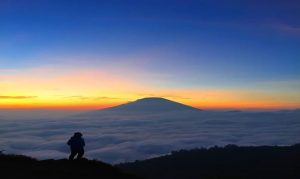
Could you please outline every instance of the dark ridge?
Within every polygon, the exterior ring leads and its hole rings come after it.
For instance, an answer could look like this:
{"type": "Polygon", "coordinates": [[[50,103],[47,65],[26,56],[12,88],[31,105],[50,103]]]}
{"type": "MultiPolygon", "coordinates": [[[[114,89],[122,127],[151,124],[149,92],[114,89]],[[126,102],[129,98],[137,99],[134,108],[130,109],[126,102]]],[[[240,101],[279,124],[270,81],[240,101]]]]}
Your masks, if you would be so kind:
{"type": "Polygon", "coordinates": [[[125,172],[120,169],[99,161],[91,160],[78,160],[70,161],[65,159],[59,160],[43,160],[39,161],[35,159],[28,157],[17,155],[0,155],[0,174],[1,178],[12,179],[28,178],[29,179],[57,179],[55,178],[64,179],[62,178],[69,179],[97,179],[101,178],[110,179],[141,179],[141,178],[131,174],[125,172]]]}
{"type": "Polygon", "coordinates": [[[202,111],[201,109],[196,108],[183,104],[163,98],[157,97],[152,97],[150,98],[146,98],[135,100],[137,101],[130,102],[113,107],[111,107],[103,109],[91,111],[76,115],[73,117],[96,117],[100,115],[108,115],[106,114],[113,115],[125,115],[123,114],[130,115],[146,115],[151,114],[172,113],[176,113],[197,112],[195,113],[202,111]]]}
{"type": "Polygon", "coordinates": [[[292,146],[268,146],[246,147],[239,147],[235,145],[228,145],[224,147],[214,147],[207,149],[181,150],[168,155],[156,158],[130,163],[119,164],[118,167],[125,170],[150,179],[224,179],[222,178],[231,179],[300,179],[300,144],[292,146]]]}
{"type": "Polygon", "coordinates": [[[123,112],[121,111],[128,112],[164,112],[183,111],[199,111],[201,110],[187,105],[186,105],[173,101],[164,98],[154,97],[150,97],[152,98],[147,98],[139,99],[135,101],[124,104],[118,106],[105,109],[102,111],[110,111],[123,112]]]}

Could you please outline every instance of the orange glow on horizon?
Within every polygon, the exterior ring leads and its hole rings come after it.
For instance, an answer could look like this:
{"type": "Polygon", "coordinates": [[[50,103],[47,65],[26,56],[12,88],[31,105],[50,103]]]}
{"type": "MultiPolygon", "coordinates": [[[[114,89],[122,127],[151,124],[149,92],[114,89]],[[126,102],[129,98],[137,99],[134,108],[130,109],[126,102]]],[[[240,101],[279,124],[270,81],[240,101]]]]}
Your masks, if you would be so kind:
{"type": "MultiPolygon", "coordinates": [[[[221,103],[213,102],[198,102],[200,103],[192,102],[188,103],[187,100],[175,100],[168,98],[170,99],[183,104],[192,106],[196,108],[207,110],[228,110],[232,109],[249,110],[258,110],[263,109],[261,110],[268,109],[272,110],[281,109],[295,109],[299,108],[299,104],[289,103],[271,103],[267,101],[255,102],[219,102],[221,103]]],[[[95,110],[107,108],[116,106],[127,103],[128,101],[118,101],[120,102],[102,103],[84,103],[86,104],[78,103],[67,103],[63,104],[59,103],[46,104],[48,103],[40,104],[29,104],[25,103],[21,104],[5,104],[7,105],[0,104],[0,109],[25,109],[29,110],[34,109],[43,109],[66,110],[95,110]]],[[[135,101],[135,99],[130,101],[135,101]]]]}
{"type": "Polygon", "coordinates": [[[137,76],[128,75],[124,73],[120,74],[115,73],[109,70],[89,69],[75,69],[71,70],[50,68],[40,68],[20,72],[16,71],[9,72],[5,74],[0,74],[0,109],[60,109],[87,110],[100,109],[115,106],[146,97],[152,96],[165,98],[188,105],[202,109],[293,109],[300,108],[300,96],[297,91],[284,91],[273,88],[271,90],[247,89],[234,88],[230,89],[200,88],[166,88],[152,85],[148,81],[139,79],[137,76]]]}
{"type": "Polygon", "coordinates": [[[90,105],[83,105],[79,104],[67,105],[63,105],[59,104],[55,105],[10,105],[0,106],[0,109],[18,109],[23,110],[21,109],[27,110],[31,110],[40,109],[45,110],[43,109],[50,110],[95,110],[107,108],[119,105],[119,103],[115,104],[108,104],[90,105]]]}

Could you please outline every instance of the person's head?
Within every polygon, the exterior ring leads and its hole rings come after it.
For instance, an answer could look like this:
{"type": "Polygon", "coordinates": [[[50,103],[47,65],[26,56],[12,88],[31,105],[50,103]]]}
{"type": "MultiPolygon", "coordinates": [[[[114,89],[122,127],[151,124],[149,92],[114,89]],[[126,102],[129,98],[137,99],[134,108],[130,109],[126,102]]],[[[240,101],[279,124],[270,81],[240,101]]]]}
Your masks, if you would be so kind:
{"type": "Polygon", "coordinates": [[[78,132],[75,132],[74,135],[74,137],[82,137],[82,133],[78,132]]]}

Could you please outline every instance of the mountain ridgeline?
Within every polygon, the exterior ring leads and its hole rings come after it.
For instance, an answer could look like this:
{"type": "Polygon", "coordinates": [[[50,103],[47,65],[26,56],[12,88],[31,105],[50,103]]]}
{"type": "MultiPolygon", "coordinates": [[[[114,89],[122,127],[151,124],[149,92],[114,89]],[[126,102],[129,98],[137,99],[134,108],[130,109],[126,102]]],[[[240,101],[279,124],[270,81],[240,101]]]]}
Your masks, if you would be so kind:
{"type": "Polygon", "coordinates": [[[224,147],[214,147],[207,149],[179,150],[181,151],[172,152],[172,154],[146,160],[142,161],[138,161],[131,163],[126,163],[118,165],[119,168],[131,172],[149,179],[300,179],[300,144],[290,146],[273,146],[239,147],[235,145],[228,145],[224,147]]]}
{"type": "Polygon", "coordinates": [[[133,102],[129,102],[125,104],[110,108],[104,109],[104,111],[119,112],[123,111],[136,112],[164,112],[183,111],[200,111],[200,109],[195,108],[176,102],[163,98],[155,97],[151,97],[153,98],[145,98],[137,100],[133,102]]]}
{"type": "Polygon", "coordinates": [[[173,101],[164,98],[156,97],[149,97],[147,98],[143,98],[141,99],[116,106],[98,110],[88,112],[81,115],[79,116],[86,116],[90,117],[92,116],[94,117],[99,115],[108,114],[114,114],[112,115],[121,114],[144,115],[151,114],[172,113],[182,113],[195,112],[199,112],[203,110],[197,108],[173,101]]]}

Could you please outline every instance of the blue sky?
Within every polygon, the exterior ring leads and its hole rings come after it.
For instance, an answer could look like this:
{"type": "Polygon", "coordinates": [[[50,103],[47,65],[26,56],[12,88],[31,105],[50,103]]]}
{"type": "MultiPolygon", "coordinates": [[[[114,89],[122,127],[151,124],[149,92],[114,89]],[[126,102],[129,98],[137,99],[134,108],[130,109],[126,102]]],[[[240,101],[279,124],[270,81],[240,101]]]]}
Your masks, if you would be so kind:
{"type": "MultiPolygon", "coordinates": [[[[300,2],[295,0],[288,0],[284,1],[248,0],[239,1],[233,0],[223,1],[219,0],[151,1],[118,1],[48,0],[26,0],[22,1],[12,0],[1,0],[0,5],[0,69],[6,69],[23,70],[51,65],[63,68],[92,68],[108,69],[114,71],[122,70],[133,71],[145,81],[151,81],[153,85],[163,86],[165,88],[195,88],[200,87],[223,88],[236,88],[252,86],[258,82],[291,81],[296,84],[300,79],[300,2]]],[[[290,87],[294,91],[298,91],[294,87],[290,87]]]]}

